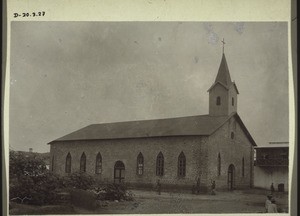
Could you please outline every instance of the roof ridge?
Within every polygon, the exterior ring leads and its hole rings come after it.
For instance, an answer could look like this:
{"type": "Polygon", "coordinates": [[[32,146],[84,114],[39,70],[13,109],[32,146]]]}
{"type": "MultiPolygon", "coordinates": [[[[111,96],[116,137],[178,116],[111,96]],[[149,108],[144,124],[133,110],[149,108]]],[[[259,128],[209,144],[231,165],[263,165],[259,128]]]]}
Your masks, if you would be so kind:
{"type": "Polygon", "coordinates": [[[214,128],[223,123],[223,121],[227,120],[229,116],[214,116],[207,114],[202,115],[196,115],[190,116],[178,117],[159,119],[154,119],[134,121],[116,122],[105,123],[95,124],[91,124],[78,130],[76,130],[64,136],[52,141],[48,144],[52,143],[56,141],[79,140],[109,139],[128,138],[154,137],[169,136],[174,136],[209,135],[214,128]]]}
{"type": "Polygon", "coordinates": [[[106,122],[93,124],[87,125],[89,126],[93,125],[110,124],[121,123],[138,122],[151,121],[166,120],[175,119],[184,118],[188,118],[204,116],[210,116],[209,114],[205,114],[203,115],[199,115],[183,116],[176,117],[162,118],[147,119],[133,120],[120,121],[114,122],[106,122]]]}

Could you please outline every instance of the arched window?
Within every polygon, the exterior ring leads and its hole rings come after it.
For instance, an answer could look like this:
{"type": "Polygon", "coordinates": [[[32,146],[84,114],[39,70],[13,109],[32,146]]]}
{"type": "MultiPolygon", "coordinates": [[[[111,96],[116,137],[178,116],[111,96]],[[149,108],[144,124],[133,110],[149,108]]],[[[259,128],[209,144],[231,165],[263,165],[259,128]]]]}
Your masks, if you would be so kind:
{"type": "Polygon", "coordinates": [[[54,154],[52,157],[51,168],[52,173],[54,170],[54,154]]]}
{"type": "Polygon", "coordinates": [[[218,171],[218,176],[222,175],[221,174],[221,157],[219,152],[218,157],[218,169],[217,167],[218,171]]]}
{"type": "Polygon", "coordinates": [[[101,174],[102,172],[102,157],[100,153],[101,152],[99,152],[96,157],[95,169],[95,173],[97,174],[101,174]]]}
{"type": "Polygon", "coordinates": [[[221,97],[219,95],[216,100],[216,105],[221,105],[221,97]]]}
{"type": "Polygon", "coordinates": [[[234,98],[232,96],[232,106],[234,106],[234,98]]]}
{"type": "Polygon", "coordinates": [[[184,177],[186,174],[186,158],[183,152],[181,152],[178,158],[178,176],[180,177],[184,177]]]}
{"type": "Polygon", "coordinates": [[[69,152],[66,158],[65,171],[67,173],[71,173],[71,159],[72,161],[71,155],[69,152]]]}
{"type": "Polygon", "coordinates": [[[245,164],[244,157],[242,159],[242,175],[244,178],[244,168],[245,164]]]}
{"type": "Polygon", "coordinates": [[[140,152],[137,157],[137,175],[143,175],[144,165],[144,158],[141,152],[140,152]]]}
{"type": "Polygon", "coordinates": [[[156,164],[156,175],[159,176],[163,176],[164,174],[164,158],[162,153],[160,152],[157,157],[156,164]]]}
{"type": "Polygon", "coordinates": [[[84,152],[83,152],[81,156],[80,163],[80,172],[86,172],[86,156],[84,152]]]}

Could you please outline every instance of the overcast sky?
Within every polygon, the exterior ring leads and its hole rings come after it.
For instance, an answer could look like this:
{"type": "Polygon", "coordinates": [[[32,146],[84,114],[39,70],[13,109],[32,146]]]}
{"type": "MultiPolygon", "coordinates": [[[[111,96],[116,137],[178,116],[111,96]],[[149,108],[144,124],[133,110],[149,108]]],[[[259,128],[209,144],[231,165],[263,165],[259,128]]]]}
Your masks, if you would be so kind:
{"type": "Polygon", "coordinates": [[[288,141],[288,54],[287,23],[274,22],[264,23],[260,22],[252,23],[154,22],[12,22],[11,31],[10,116],[10,148],[17,150],[27,150],[31,148],[38,152],[47,152],[50,148],[47,143],[90,124],[112,122],[175,117],[208,114],[208,95],[207,91],[215,80],[222,56],[222,37],[226,38],[225,53],[231,77],[235,81],[240,93],[238,97],[238,112],[259,147],[271,141],[288,141]]]}

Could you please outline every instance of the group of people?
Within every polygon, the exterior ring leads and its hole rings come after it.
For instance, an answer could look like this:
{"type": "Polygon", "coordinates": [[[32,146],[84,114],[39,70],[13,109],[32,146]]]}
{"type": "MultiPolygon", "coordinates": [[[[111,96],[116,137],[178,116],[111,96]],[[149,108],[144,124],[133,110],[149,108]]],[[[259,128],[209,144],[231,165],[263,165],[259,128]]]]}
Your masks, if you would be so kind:
{"type": "Polygon", "coordinates": [[[265,204],[265,209],[267,213],[277,213],[278,211],[277,212],[277,207],[276,202],[272,195],[273,194],[269,194],[268,196],[267,194],[267,198],[265,204]]]}
{"type": "Polygon", "coordinates": [[[271,194],[267,195],[267,198],[265,204],[265,209],[267,213],[276,213],[278,212],[277,209],[276,201],[273,196],[273,195],[275,191],[274,184],[272,183],[270,187],[271,194]]]}

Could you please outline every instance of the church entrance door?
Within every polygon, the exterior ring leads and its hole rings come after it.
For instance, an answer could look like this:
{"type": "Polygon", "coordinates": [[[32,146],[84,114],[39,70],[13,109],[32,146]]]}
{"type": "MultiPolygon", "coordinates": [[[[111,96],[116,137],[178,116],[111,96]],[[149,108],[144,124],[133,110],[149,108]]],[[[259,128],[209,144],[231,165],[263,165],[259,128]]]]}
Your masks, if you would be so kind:
{"type": "Polygon", "coordinates": [[[230,166],[229,164],[228,171],[228,188],[229,190],[233,190],[234,188],[234,180],[235,172],[235,168],[233,164],[231,164],[230,166]]]}
{"type": "Polygon", "coordinates": [[[123,162],[122,161],[118,161],[115,163],[114,170],[114,183],[120,183],[124,181],[125,177],[125,166],[123,162]]]}

